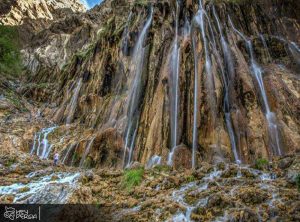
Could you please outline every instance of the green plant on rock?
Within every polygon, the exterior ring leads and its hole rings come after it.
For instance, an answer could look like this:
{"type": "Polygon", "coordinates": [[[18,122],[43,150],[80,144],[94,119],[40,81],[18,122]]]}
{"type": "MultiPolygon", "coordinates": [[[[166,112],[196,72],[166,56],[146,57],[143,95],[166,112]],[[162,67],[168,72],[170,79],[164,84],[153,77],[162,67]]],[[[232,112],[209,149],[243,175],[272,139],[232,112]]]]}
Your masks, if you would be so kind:
{"type": "Polygon", "coordinates": [[[144,173],[144,169],[143,168],[139,168],[137,169],[125,170],[123,176],[122,183],[122,187],[128,189],[126,190],[131,190],[132,188],[141,184],[143,177],[144,173]]]}
{"type": "Polygon", "coordinates": [[[12,157],[6,160],[4,164],[6,167],[9,167],[13,165],[13,164],[17,162],[17,157],[13,156],[15,157],[12,157]]]}
{"type": "Polygon", "coordinates": [[[21,73],[22,67],[21,57],[20,52],[20,47],[17,29],[15,27],[7,26],[0,25],[0,73],[5,75],[8,76],[17,76],[21,73]]]}
{"type": "Polygon", "coordinates": [[[148,5],[149,2],[146,0],[136,0],[134,3],[135,5],[144,6],[148,5]]]}
{"type": "Polygon", "coordinates": [[[266,169],[267,165],[268,167],[269,161],[267,159],[261,158],[259,160],[258,158],[255,162],[255,168],[261,170],[266,169]]]}
{"type": "Polygon", "coordinates": [[[186,177],[186,181],[189,183],[194,181],[197,179],[192,175],[190,175],[186,177]]]}
{"type": "Polygon", "coordinates": [[[158,165],[154,167],[155,172],[156,171],[163,172],[167,172],[171,171],[172,168],[170,166],[164,165],[158,165]]]}

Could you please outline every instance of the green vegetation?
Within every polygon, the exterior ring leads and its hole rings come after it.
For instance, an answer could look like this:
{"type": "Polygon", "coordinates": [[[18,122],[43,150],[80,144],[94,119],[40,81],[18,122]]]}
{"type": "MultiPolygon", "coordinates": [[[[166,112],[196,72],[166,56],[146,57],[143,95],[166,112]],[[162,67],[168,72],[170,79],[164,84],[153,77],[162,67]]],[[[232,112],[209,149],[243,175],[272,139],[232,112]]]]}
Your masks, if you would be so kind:
{"type": "Polygon", "coordinates": [[[255,162],[255,168],[261,170],[267,169],[265,168],[268,166],[269,162],[267,159],[261,158],[259,160],[258,158],[255,162]]]}
{"type": "Polygon", "coordinates": [[[126,190],[131,190],[132,188],[141,184],[143,177],[144,173],[144,169],[142,168],[138,168],[140,169],[125,170],[124,173],[122,183],[122,187],[128,189],[126,190]]]}
{"type": "Polygon", "coordinates": [[[135,5],[144,6],[148,5],[149,1],[145,0],[136,0],[134,3],[135,5]]]}
{"type": "Polygon", "coordinates": [[[13,164],[17,162],[17,157],[15,156],[13,157],[11,157],[4,162],[4,165],[7,167],[9,167],[13,165],[13,164]]]}
{"type": "Polygon", "coordinates": [[[19,42],[18,33],[15,27],[6,26],[0,25],[0,72],[1,74],[5,74],[7,76],[17,76],[21,73],[22,67],[20,52],[20,46],[19,42]]]}
{"type": "Polygon", "coordinates": [[[300,191],[300,174],[298,174],[296,178],[296,183],[299,193],[300,191]]]}
{"type": "Polygon", "coordinates": [[[186,177],[186,181],[189,183],[194,181],[197,179],[192,175],[190,175],[186,177]]]}
{"type": "Polygon", "coordinates": [[[169,166],[165,165],[158,165],[154,167],[155,172],[156,171],[163,172],[168,172],[172,170],[173,169],[169,166]]]}

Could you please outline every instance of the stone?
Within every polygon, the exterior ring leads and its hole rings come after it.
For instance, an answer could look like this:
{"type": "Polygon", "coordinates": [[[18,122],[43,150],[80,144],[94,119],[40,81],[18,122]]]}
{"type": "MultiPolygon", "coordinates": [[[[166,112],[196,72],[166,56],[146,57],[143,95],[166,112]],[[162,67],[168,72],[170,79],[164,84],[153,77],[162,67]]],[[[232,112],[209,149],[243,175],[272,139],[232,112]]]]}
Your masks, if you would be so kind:
{"type": "Polygon", "coordinates": [[[189,169],[192,167],[191,162],[191,152],[188,147],[182,144],[182,145],[177,146],[174,151],[173,158],[173,167],[176,169],[184,168],[185,169],[189,169]]]}

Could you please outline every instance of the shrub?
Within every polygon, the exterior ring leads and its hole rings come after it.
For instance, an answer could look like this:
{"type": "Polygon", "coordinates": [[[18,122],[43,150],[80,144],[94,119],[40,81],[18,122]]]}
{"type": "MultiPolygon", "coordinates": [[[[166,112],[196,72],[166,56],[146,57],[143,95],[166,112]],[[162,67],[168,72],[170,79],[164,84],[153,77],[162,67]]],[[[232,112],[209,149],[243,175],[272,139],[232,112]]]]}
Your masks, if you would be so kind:
{"type": "Polygon", "coordinates": [[[0,25],[0,73],[11,76],[15,76],[19,75],[22,69],[22,65],[20,51],[20,47],[17,29],[15,27],[7,26],[0,25]]]}
{"type": "Polygon", "coordinates": [[[257,159],[255,162],[255,168],[261,170],[266,169],[267,165],[268,167],[269,161],[263,158],[260,159],[257,159]]]}
{"type": "Polygon", "coordinates": [[[134,187],[139,185],[141,184],[144,172],[144,169],[142,168],[138,168],[140,169],[125,170],[124,173],[122,183],[122,187],[127,189],[130,190],[134,187]]]}

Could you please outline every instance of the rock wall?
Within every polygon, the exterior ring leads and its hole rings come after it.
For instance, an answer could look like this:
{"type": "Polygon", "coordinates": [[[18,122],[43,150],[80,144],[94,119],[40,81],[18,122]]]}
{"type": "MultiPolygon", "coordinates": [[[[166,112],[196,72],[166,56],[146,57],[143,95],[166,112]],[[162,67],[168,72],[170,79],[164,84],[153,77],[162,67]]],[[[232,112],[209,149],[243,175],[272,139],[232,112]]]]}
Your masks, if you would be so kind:
{"type": "MultiPolygon", "coordinates": [[[[78,127],[92,130],[89,139],[96,137],[90,152],[91,162],[98,166],[109,165],[115,156],[115,166],[122,166],[122,155],[128,156],[132,146],[133,152],[132,161],[139,161],[145,163],[154,155],[162,156],[165,163],[171,150],[172,126],[172,105],[174,97],[171,87],[174,82],[172,60],[173,44],[176,34],[176,13],[178,17],[178,34],[179,56],[177,144],[180,148],[175,153],[178,164],[189,167],[194,146],[196,150],[196,163],[203,160],[215,162],[236,160],[231,140],[234,138],[238,159],[245,163],[252,162],[257,158],[271,158],[279,153],[274,152],[274,138],[278,139],[276,147],[281,147],[281,154],[298,152],[300,141],[300,125],[299,44],[299,4],[295,1],[266,0],[262,1],[204,1],[202,12],[198,1],[189,0],[183,1],[176,8],[176,1],[155,1],[150,4],[138,1],[131,3],[121,0],[104,1],[104,3],[83,15],[56,22],[38,34],[29,46],[24,49],[25,60],[32,75],[28,80],[32,85],[26,89],[27,95],[48,104],[47,114],[58,124],[72,123],[78,127]],[[130,110],[130,92],[135,83],[134,60],[135,47],[144,26],[151,13],[153,7],[153,18],[143,45],[145,51],[143,67],[138,75],[142,76],[139,84],[142,94],[136,108],[139,123],[131,146],[124,151],[126,140],[126,131],[129,127],[128,114],[130,110]],[[270,126],[270,122],[260,88],[263,84],[274,125],[270,126]],[[261,67],[263,83],[256,81],[252,63],[261,67]],[[227,42],[229,53],[225,53],[222,38],[227,42]],[[233,136],[229,132],[229,124],[226,120],[226,114],[232,128],[233,136]],[[198,82],[198,94],[195,94],[195,78],[198,82]],[[228,54],[232,57],[232,70],[228,60],[228,54]],[[207,57],[211,63],[208,70],[207,57]],[[98,154],[102,152],[104,157],[100,158],[98,154]],[[201,28],[201,15],[204,24],[201,28]],[[253,50],[249,51],[249,42],[253,50]],[[198,102],[195,110],[195,101],[198,102]],[[113,142],[116,137],[118,142],[113,142]]],[[[79,155],[83,155],[85,149],[80,149],[79,155]]]]}

